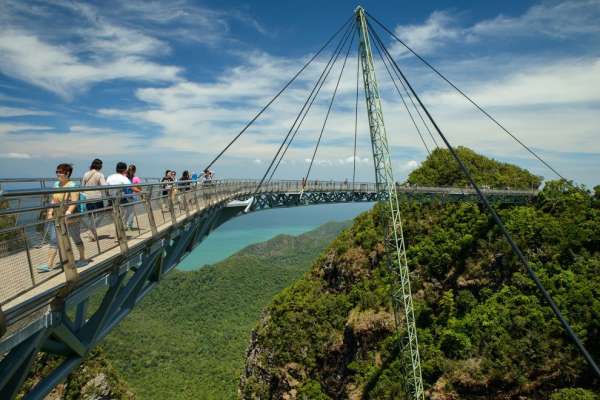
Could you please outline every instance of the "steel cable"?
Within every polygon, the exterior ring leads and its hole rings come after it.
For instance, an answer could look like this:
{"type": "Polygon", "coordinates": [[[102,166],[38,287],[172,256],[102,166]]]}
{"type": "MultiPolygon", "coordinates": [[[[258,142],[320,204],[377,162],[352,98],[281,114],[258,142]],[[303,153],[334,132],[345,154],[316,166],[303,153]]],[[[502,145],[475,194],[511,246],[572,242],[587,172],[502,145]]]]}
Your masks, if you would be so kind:
{"type": "MultiPolygon", "coordinates": [[[[270,182],[279,166],[286,154],[291,144],[295,138],[299,130],[310,110],[320,91],[327,79],[343,47],[340,43],[333,54],[315,85],[308,98],[310,101],[305,111],[303,106],[300,113],[304,110],[304,114],[298,123],[289,141],[288,140],[284,150],[276,164],[267,181],[270,182]],[[333,59],[335,55],[335,61],[333,59]],[[315,88],[317,89],[315,93],[315,88]]],[[[292,126],[293,130],[296,120],[292,126]]],[[[354,25],[350,31],[351,32],[354,27],[354,25]]]]}
{"type": "Polygon", "coordinates": [[[481,106],[459,88],[426,60],[399,38],[382,23],[376,18],[365,11],[368,17],[378,24],[382,28],[391,36],[400,43],[416,57],[453,88],[487,117],[495,124],[544,165],[560,178],[568,182],[568,180],[547,162],[543,159],[528,146],[519,139],[516,135],[512,133],[502,124],[490,114],[481,106]]]}
{"type": "Polygon", "coordinates": [[[316,155],[318,149],[331,111],[337,92],[346,64],[354,39],[354,35],[353,35],[344,60],[331,100],[325,117],[321,131],[312,156],[310,162],[305,178],[305,182],[308,182],[308,180],[316,155]]]}
{"type": "Polygon", "coordinates": [[[292,131],[310,100],[313,93],[319,84],[319,81],[325,72],[333,59],[332,68],[351,34],[353,35],[354,24],[352,24],[344,35],[341,40],[329,61],[305,102],[304,103],[294,122],[277,151],[265,173],[258,184],[255,190],[255,194],[260,189],[282,149],[286,143],[292,131]]]}
{"type": "Polygon", "coordinates": [[[357,63],[356,86],[356,90],[355,113],[354,139],[353,167],[353,173],[352,186],[353,192],[355,189],[356,164],[357,137],[358,110],[359,92],[360,71],[361,69],[360,53],[357,49],[357,63]]]}
{"type": "MultiPolygon", "coordinates": [[[[373,40],[376,49],[383,63],[388,74],[400,97],[405,108],[408,113],[411,120],[428,154],[431,155],[430,149],[427,145],[421,132],[402,94],[399,89],[391,72],[382,54],[382,52],[379,48],[377,41],[373,40]]],[[[369,31],[369,33],[372,39],[372,35],[369,31]]],[[[434,140],[435,145],[437,145],[434,140]]]]}
{"type": "Polygon", "coordinates": [[[350,17],[327,41],[309,60],[282,88],[242,129],[225,147],[205,168],[204,170],[208,170],[239,138],[256,120],[295,80],[331,42],[354,18],[350,17]]]}
{"type": "MultiPolygon", "coordinates": [[[[408,80],[395,61],[392,59],[394,66],[402,77],[417,101],[423,110],[464,174],[476,192],[479,198],[489,212],[496,224],[499,228],[509,244],[513,252],[524,266],[528,274],[535,284],[570,338],[588,363],[596,375],[600,378],[600,370],[594,360],[568,322],[564,317],[551,296],[544,286],[518,246],[491,204],[475,182],[471,174],[463,162],[440,129],[428,110],[424,105],[408,80]]],[[[373,30],[373,34],[386,53],[390,54],[383,44],[376,31],[373,30]]]]}

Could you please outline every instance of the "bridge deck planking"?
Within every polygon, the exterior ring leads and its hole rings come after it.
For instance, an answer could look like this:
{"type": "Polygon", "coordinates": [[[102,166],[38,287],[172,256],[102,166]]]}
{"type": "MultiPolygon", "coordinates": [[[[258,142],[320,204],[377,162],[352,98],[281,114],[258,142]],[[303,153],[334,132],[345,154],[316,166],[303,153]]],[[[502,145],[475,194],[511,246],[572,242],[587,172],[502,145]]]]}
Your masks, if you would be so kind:
{"type": "MultiPolygon", "coordinates": [[[[3,304],[4,311],[8,312],[13,308],[42,294],[56,290],[65,285],[65,276],[60,266],[60,260],[55,263],[58,269],[47,272],[39,272],[35,268],[30,272],[26,262],[27,258],[26,250],[2,258],[3,278],[0,282],[0,301],[13,297],[10,301],[3,304]],[[16,297],[13,296],[31,286],[31,272],[36,283],[40,283],[16,297]]],[[[97,228],[98,236],[98,241],[90,241],[88,237],[92,234],[88,230],[82,235],[86,257],[91,258],[90,262],[85,266],[78,268],[79,274],[84,274],[94,269],[98,265],[121,254],[118,242],[116,238],[116,232],[113,223],[97,228]],[[98,246],[104,251],[98,253],[98,246]]],[[[148,221],[147,213],[144,211],[137,214],[138,221],[146,221],[138,225],[141,233],[136,236],[128,236],[127,244],[130,248],[153,237],[148,221]]],[[[157,224],[157,230],[159,234],[173,226],[167,211],[159,210],[153,210],[157,224]]],[[[46,244],[41,247],[29,250],[34,265],[40,265],[46,262],[50,246],[46,244]]],[[[199,210],[193,209],[189,216],[192,217],[205,210],[209,207],[209,202],[203,201],[199,210]]],[[[176,212],[177,223],[181,223],[188,218],[183,210],[179,208],[176,212]]],[[[71,245],[75,249],[75,243],[71,241],[71,245]]],[[[237,193],[233,196],[241,195],[237,193]]]]}

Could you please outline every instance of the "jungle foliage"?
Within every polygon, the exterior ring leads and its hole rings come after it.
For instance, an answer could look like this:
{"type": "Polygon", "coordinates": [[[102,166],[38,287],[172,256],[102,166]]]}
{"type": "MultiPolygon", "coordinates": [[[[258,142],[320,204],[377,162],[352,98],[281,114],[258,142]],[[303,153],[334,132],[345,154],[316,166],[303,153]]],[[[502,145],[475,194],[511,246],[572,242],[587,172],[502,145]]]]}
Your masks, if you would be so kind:
{"type": "MultiPolygon", "coordinates": [[[[573,345],[492,221],[477,203],[446,204],[402,202],[402,211],[418,331],[424,381],[429,397],[435,399],[529,398],[534,399],[598,399],[600,384],[573,345]]],[[[304,398],[366,398],[381,399],[404,398],[401,356],[398,349],[389,297],[390,276],[384,262],[382,217],[385,211],[379,204],[374,210],[357,217],[353,226],[343,232],[321,256],[307,275],[275,297],[254,332],[240,389],[244,398],[279,398],[309,394],[304,398]]],[[[595,359],[600,360],[600,191],[591,192],[563,181],[546,182],[539,195],[531,204],[498,207],[499,213],[538,275],[595,359]]],[[[516,167],[485,159],[489,175],[479,177],[480,181],[521,182],[520,187],[539,186],[538,178],[516,167]]],[[[410,177],[422,185],[455,184],[461,182],[438,163],[444,154],[437,151],[410,177]]],[[[479,162],[481,156],[471,157],[471,163],[479,162]]]]}
{"type": "MultiPolygon", "coordinates": [[[[480,186],[501,189],[509,188],[516,189],[537,189],[542,181],[542,177],[533,175],[524,169],[512,164],[499,162],[476,153],[467,147],[458,146],[455,150],[473,176],[476,183],[480,186]]],[[[445,186],[464,187],[470,184],[464,176],[457,163],[447,149],[438,148],[434,150],[418,169],[411,172],[407,180],[411,185],[432,186],[445,186]]]]}
{"type": "Polygon", "coordinates": [[[219,263],[192,271],[172,271],[161,282],[104,341],[103,345],[116,369],[120,372],[140,399],[237,399],[237,384],[243,368],[248,337],[260,314],[262,308],[269,304],[275,294],[291,284],[305,273],[318,255],[348,223],[329,223],[313,231],[297,236],[280,235],[266,242],[250,246],[219,263]]]}

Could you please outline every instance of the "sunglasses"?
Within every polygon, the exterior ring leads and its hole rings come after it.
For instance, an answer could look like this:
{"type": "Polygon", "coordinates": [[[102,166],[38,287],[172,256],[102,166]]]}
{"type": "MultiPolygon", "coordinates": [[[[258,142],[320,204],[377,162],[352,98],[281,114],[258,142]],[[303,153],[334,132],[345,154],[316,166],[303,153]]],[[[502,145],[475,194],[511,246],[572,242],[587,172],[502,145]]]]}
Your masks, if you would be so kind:
{"type": "Polygon", "coordinates": [[[66,175],[66,174],[62,172],[57,170],[56,173],[57,176],[62,176],[66,175]]]}

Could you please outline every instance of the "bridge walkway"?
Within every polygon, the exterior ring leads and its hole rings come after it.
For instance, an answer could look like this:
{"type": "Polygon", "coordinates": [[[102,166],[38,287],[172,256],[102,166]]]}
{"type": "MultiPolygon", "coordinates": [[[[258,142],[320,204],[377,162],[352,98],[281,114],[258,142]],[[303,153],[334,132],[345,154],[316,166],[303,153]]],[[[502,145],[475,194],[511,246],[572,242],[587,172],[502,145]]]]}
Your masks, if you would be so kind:
{"type": "MultiPolygon", "coordinates": [[[[309,182],[303,190],[301,181],[275,181],[263,186],[251,204],[232,202],[253,197],[257,182],[252,180],[216,181],[209,185],[193,182],[183,190],[168,191],[163,184],[142,184],[143,191],[135,201],[123,204],[114,197],[111,202],[120,206],[114,207],[107,203],[105,208],[65,216],[66,230],[79,225],[88,264],[76,268],[76,286],[81,286],[128,257],[123,256],[135,252],[142,263],[142,253],[136,250],[159,238],[159,247],[169,247],[169,231],[174,227],[199,222],[198,217],[214,209],[231,208],[230,218],[242,212],[275,207],[355,201],[377,201],[377,191],[373,183],[358,183],[353,186],[347,182],[309,182]],[[125,230],[123,225],[129,214],[133,229],[125,230]]],[[[60,251],[50,272],[41,272],[38,268],[47,263],[50,246],[48,242],[48,224],[57,224],[57,218],[47,221],[41,213],[49,207],[48,199],[55,189],[4,191],[5,209],[0,210],[0,218],[14,219],[14,226],[0,230],[0,267],[3,278],[0,282],[0,311],[6,315],[6,324],[16,329],[19,320],[46,307],[68,283],[67,256],[60,251]]],[[[421,199],[475,199],[472,189],[398,186],[398,192],[421,199]]],[[[526,201],[536,195],[534,191],[488,190],[488,196],[504,202],[526,201]]],[[[73,238],[66,234],[74,260],[79,260],[73,238]]],[[[206,234],[218,225],[218,221],[206,230],[206,234]]],[[[70,191],[83,191],[79,188],[70,191]]]]}

